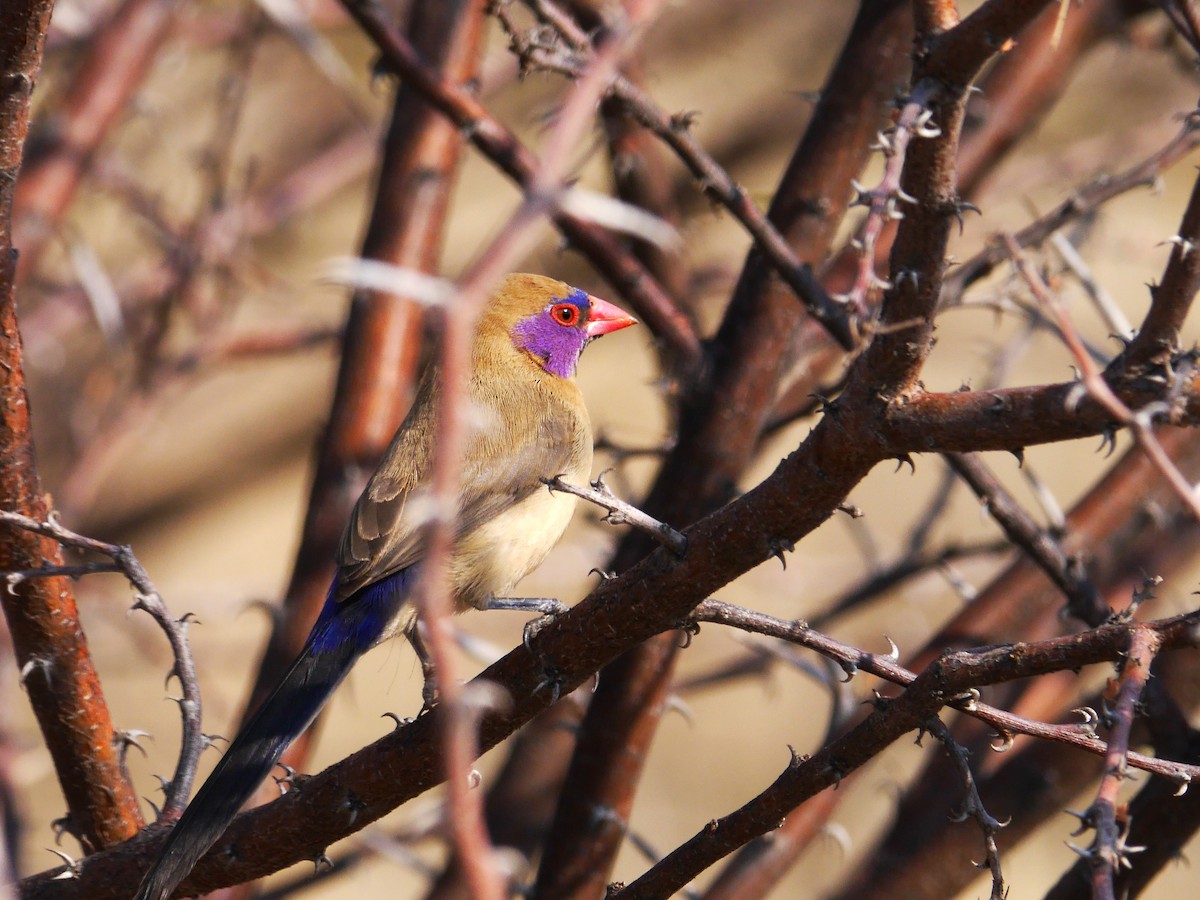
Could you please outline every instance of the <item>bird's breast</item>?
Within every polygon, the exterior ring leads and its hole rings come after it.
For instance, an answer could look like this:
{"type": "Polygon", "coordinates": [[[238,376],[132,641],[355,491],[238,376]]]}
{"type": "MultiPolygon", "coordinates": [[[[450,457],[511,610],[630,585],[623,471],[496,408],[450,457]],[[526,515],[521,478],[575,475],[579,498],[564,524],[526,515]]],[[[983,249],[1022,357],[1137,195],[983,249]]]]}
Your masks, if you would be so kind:
{"type": "Polygon", "coordinates": [[[568,495],[541,489],[460,539],[453,562],[453,575],[459,608],[483,607],[488,597],[507,597],[519,581],[540,564],[565,531],[575,509],[574,499],[568,495]]]}

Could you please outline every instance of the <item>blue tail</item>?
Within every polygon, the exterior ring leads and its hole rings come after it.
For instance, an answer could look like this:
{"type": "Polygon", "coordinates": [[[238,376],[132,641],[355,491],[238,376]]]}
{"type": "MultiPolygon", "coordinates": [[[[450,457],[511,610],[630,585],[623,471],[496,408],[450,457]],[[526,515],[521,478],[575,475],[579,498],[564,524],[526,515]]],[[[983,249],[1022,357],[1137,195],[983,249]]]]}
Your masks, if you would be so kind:
{"type": "Polygon", "coordinates": [[[170,833],[157,861],[143,880],[134,900],[166,900],[199,860],[219,838],[233,818],[273,768],[288,745],[305,730],[359,657],[381,639],[402,607],[408,592],[410,570],[404,570],[368,586],[341,603],[333,600],[337,580],[301,653],[278,685],[241,730],[170,833]]]}

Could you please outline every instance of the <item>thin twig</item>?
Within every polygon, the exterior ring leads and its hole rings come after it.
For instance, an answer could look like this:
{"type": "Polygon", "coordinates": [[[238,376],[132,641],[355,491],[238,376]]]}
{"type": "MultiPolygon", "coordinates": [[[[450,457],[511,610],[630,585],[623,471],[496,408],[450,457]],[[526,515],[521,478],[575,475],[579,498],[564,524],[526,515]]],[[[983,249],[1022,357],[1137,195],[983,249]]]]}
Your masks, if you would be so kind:
{"type": "Polygon", "coordinates": [[[1095,830],[1095,837],[1089,850],[1067,844],[1088,862],[1091,870],[1092,896],[1097,900],[1115,900],[1114,879],[1118,869],[1131,867],[1128,856],[1142,848],[1128,846],[1125,840],[1129,823],[1118,803],[1121,784],[1129,777],[1126,772],[1129,753],[1130,733],[1138,701],[1150,676],[1150,667],[1159,648],[1158,634],[1147,628],[1135,627],[1130,636],[1129,647],[1120,679],[1115,707],[1111,712],[1112,725],[1105,757],[1105,767],[1094,803],[1080,816],[1081,824],[1078,834],[1090,828],[1095,830]]]}
{"type": "MultiPolygon", "coordinates": [[[[61,525],[53,514],[43,522],[16,513],[0,510],[0,521],[53,539],[63,546],[109,557],[114,564],[96,568],[91,571],[120,571],[137,591],[133,608],[147,612],[165,633],[172,650],[174,663],[168,677],[175,676],[180,684],[182,696],[178,700],[182,722],[182,740],[175,773],[165,787],[165,799],[160,816],[160,820],[171,821],[181,813],[189,798],[198,760],[207,742],[201,730],[201,699],[195,667],[186,635],[191,616],[187,614],[177,619],[171,614],[141,563],[128,545],[115,545],[81,535],[61,525]]],[[[10,590],[14,574],[24,578],[43,573],[33,572],[9,573],[10,590]]],[[[70,570],[86,570],[90,566],[79,566],[70,570]]],[[[76,575],[76,571],[58,573],[76,575]]]]}
{"type": "Polygon", "coordinates": [[[565,481],[559,476],[543,480],[551,492],[561,491],[588,501],[608,511],[604,521],[614,525],[628,524],[642,531],[680,557],[687,552],[687,541],[685,536],[667,524],[659,521],[615,495],[604,481],[603,473],[588,487],[576,486],[565,481]]]}
{"type": "MultiPolygon", "coordinates": [[[[1082,375],[1081,387],[1117,421],[1131,430],[1135,440],[1189,508],[1196,519],[1200,522],[1200,502],[1192,486],[1183,476],[1162,448],[1151,426],[1154,414],[1169,404],[1153,404],[1135,413],[1118,398],[1081,343],[1069,313],[1062,302],[1047,286],[1011,235],[1003,234],[1002,239],[1018,271],[1035,297],[1057,322],[1065,342],[1073,355],[1082,375]]],[[[1078,406],[1078,399],[1069,395],[1067,399],[1068,412],[1078,406]]]]}
{"type": "Polygon", "coordinates": [[[1002,872],[1000,854],[996,839],[997,832],[1006,825],[989,814],[984,805],[971,769],[967,750],[955,740],[948,727],[939,718],[933,718],[926,726],[928,731],[943,744],[954,763],[964,787],[965,794],[958,820],[969,817],[974,818],[983,834],[986,857],[985,862],[975,864],[980,868],[988,868],[992,879],[991,900],[1005,900],[1007,891],[1002,872]]]}
{"type": "MultiPolygon", "coordinates": [[[[606,89],[611,97],[619,102],[634,119],[654,133],[671,148],[699,181],[705,193],[720,202],[741,224],[782,279],[793,289],[809,311],[844,349],[852,349],[855,343],[855,331],[844,306],[828,296],[809,266],[798,259],[785,239],[735,180],[699,143],[690,132],[690,116],[668,114],[635,84],[618,74],[606,89]]],[[[531,4],[546,21],[550,22],[569,46],[525,40],[499,5],[496,13],[524,57],[537,65],[575,79],[585,70],[592,52],[591,42],[581,28],[550,0],[537,0],[531,4]]]]}
{"type": "MultiPolygon", "coordinates": [[[[1162,172],[1200,146],[1200,110],[1191,110],[1186,114],[1180,131],[1163,147],[1145,159],[1118,174],[1097,177],[1074,193],[1056,208],[1014,234],[1013,238],[1021,248],[1038,246],[1071,221],[1092,214],[1105,203],[1135,188],[1157,185],[1162,172]]],[[[943,307],[959,302],[966,289],[979,280],[986,277],[1010,255],[1002,243],[997,241],[946,275],[941,302],[943,307]]]]}
{"type": "MultiPolygon", "coordinates": [[[[802,622],[790,622],[709,598],[697,606],[692,620],[726,625],[788,641],[815,651],[837,662],[849,676],[864,671],[897,685],[908,686],[919,676],[899,664],[892,655],[868,653],[840,642],[810,628],[802,622]]],[[[992,726],[1006,745],[1016,733],[1071,745],[1096,755],[1105,755],[1108,746],[1095,734],[1094,725],[1097,720],[1094,713],[1086,717],[1083,724],[1053,725],[1024,718],[980,702],[975,697],[967,697],[947,704],[992,726]]],[[[1153,758],[1131,751],[1126,755],[1130,765],[1172,779],[1180,784],[1188,784],[1200,776],[1200,766],[1153,758]]],[[[1034,645],[1015,645],[1028,648],[1034,645]]]]}
{"type": "Polygon", "coordinates": [[[1076,278],[1096,307],[1111,334],[1123,340],[1127,340],[1133,337],[1135,330],[1116,301],[1109,292],[1095,277],[1089,266],[1072,243],[1060,230],[1053,233],[1048,241],[1065,266],[1076,278]]]}
{"type": "Polygon", "coordinates": [[[859,255],[854,283],[843,299],[865,317],[870,307],[869,294],[874,289],[887,289],[892,285],[876,276],[876,256],[878,239],[889,222],[903,219],[901,205],[915,203],[917,199],[903,192],[901,181],[908,146],[913,136],[931,137],[937,135],[938,129],[931,124],[932,116],[931,103],[938,93],[933,81],[925,81],[916,85],[902,107],[898,118],[890,133],[880,131],[877,142],[885,157],[884,172],[878,185],[869,190],[857,182],[851,182],[857,194],[851,205],[867,206],[868,212],[854,243],[859,255]]]}
{"type": "Polygon", "coordinates": [[[1103,601],[1098,590],[1080,561],[1070,556],[1056,537],[1038,525],[975,454],[946,453],[944,459],[986,506],[988,512],[1004,531],[1007,537],[1029,557],[1065,595],[1069,609],[1082,621],[1091,621],[1092,611],[1103,607],[1103,601]]]}

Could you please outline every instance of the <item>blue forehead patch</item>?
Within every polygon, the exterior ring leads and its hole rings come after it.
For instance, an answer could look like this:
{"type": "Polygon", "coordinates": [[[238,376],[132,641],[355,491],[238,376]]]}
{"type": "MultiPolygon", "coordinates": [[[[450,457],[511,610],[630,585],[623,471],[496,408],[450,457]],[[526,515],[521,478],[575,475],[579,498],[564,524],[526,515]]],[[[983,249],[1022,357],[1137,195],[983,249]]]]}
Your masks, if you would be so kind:
{"type": "Polygon", "coordinates": [[[563,298],[552,296],[552,303],[569,303],[585,311],[591,308],[587,293],[580,289],[576,288],[571,288],[570,292],[563,298]]]}

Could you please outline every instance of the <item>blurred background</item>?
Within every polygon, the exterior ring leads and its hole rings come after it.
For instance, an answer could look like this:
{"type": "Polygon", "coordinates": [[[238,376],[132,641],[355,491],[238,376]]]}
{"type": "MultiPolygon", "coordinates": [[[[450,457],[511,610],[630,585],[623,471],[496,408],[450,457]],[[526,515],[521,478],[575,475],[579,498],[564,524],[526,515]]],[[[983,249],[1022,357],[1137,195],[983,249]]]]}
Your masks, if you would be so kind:
{"type": "MultiPolygon", "coordinates": [[[[321,430],[329,415],[349,292],[326,277],[330,259],[359,254],[373,198],[379,144],[390,108],[391,81],[371,74],[376,52],[332,0],[161,4],[162,35],[97,146],[61,217],[25,232],[18,298],[41,475],[67,525],[91,536],[132,545],[173,611],[200,619],[190,633],[205,700],[205,731],[232,735],[296,554],[321,430]]],[[[853,3],[691,0],[666,5],[640,47],[644,88],[669,112],[695,111],[693,134],[766,207],[856,12],[853,3]]],[[[1200,84],[1192,55],[1161,15],[1113,3],[1102,33],[1062,78],[1062,96],[973,192],[983,215],[967,214],[951,253],[966,260],[999,231],[1018,229],[1097,175],[1124,169],[1166,144],[1195,104],[1200,84]]],[[[662,853],[766,787],[796,751],[818,749],[828,726],[830,690],[801,666],[774,658],[740,678],[723,670],[765,652],[743,636],[707,625],[682,655],[677,672],[679,711],[664,718],[634,808],[631,829],[662,853]]],[[[966,489],[945,486],[945,467],[938,458],[917,458],[914,471],[880,466],[849,498],[866,515],[834,518],[796,548],[785,569],[773,560],[724,589],[721,598],[789,619],[818,617],[856,584],[903,557],[933,495],[948,494],[927,544],[990,547],[1001,535],[966,489]]],[[[117,576],[92,576],[77,585],[86,631],[117,726],[152,733],[129,763],[139,792],[156,800],[155,773],[170,773],[178,746],[178,713],[163,687],[170,649],[146,616],[129,612],[131,589],[117,576]]],[[[659,448],[671,437],[670,391],[648,329],[633,329],[589,347],[578,376],[604,448],[596,458],[619,494],[636,501],[652,480],[656,458],[619,452],[659,448]]],[[[1072,360],[1054,333],[1034,329],[999,301],[1014,289],[1006,270],[943,315],[924,384],[934,390],[988,386],[1004,359],[1003,384],[1034,384],[1072,378],[1072,360]]],[[[1134,323],[1144,314],[1190,190],[1197,154],[1164,171],[1158,188],[1131,190],[1070,232],[1092,277],[1134,323]]],[[[899,792],[932,746],[902,741],[854,780],[828,828],[771,896],[829,896],[856,870],[895,812],[899,792]]],[[[820,626],[866,651],[913,650],[1010,560],[1004,552],[978,552],[929,571],[820,626]]],[[[388,731],[386,712],[412,716],[420,708],[420,669],[406,644],[380,647],[358,665],[329,708],[308,770],[316,771],[388,731]]],[[[436,817],[438,793],[433,791],[346,842],[373,851],[369,862],[296,891],[303,897],[421,896],[446,853],[439,838],[395,842],[396,830],[423,829],[436,817]]],[[[715,328],[750,245],[744,230],[702,195],[682,166],[668,165],[689,277],[686,302],[706,335],[715,328]]],[[[13,751],[8,766],[19,793],[22,875],[53,866],[51,821],[65,811],[51,765],[11,664],[0,670],[0,718],[13,751]]],[[[79,114],[67,105],[99,33],[130,3],[119,0],[60,0],[54,12],[27,158],[79,114]]],[[[468,148],[447,218],[439,272],[453,278],[494,238],[521,198],[511,182],[468,148]]],[[[522,75],[495,20],[489,20],[478,90],[484,104],[536,149],[567,84],[556,75],[522,75]]],[[[587,593],[618,535],[581,505],[569,534],[521,592],[573,602],[587,593]]],[[[1028,450],[1024,466],[1068,509],[1128,447],[1120,436],[1113,456],[1094,439],[1028,450]]],[[[1060,814],[1003,859],[1014,898],[1040,896],[1075,858],[1066,843],[1077,822],[1060,814]]],[[[540,246],[521,266],[622,301],[547,225],[540,246]]],[[[473,673],[521,640],[520,615],[466,615],[458,625],[481,643],[463,665],[473,673]]],[[[1120,349],[1076,276],[1059,283],[1082,334],[1103,354],[1120,349]]],[[[812,426],[802,418],[766,440],[742,487],[758,483],[812,426]]],[[[584,185],[611,192],[611,167],[598,130],[577,151],[573,167],[584,185]]],[[[1196,564],[1185,560],[1157,591],[1155,618],[1190,607],[1196,564]]],[[[1196,876],[1183,864],[1167,868],[1146,896],[1189,896],[1196,876]]],[[[1009,456],[986,459],[1019,497],[1033,505],[1036,492],[1009,456]]],[[[630,881],[649,864],[632,844],[623,850],[614,877],[630,881]]],[[[479,764],[486,784],[505,753],[502,745],[479,764]]],[[[299,865],[272,882],[290,885],[313,868],[299,865]]],[[[873,185],[882,171],[878,155],[860,180],[873,185]]],[[[962,889],[963,897],[987,895],[982,880],[962,889]]],[[[864,696],[871,685],[864,676],[850,686],[864,696]]],[[[1086,808],[1093,787],[1068,805],[1086,808]]],[[[1081,673],[1092,686],[1107,673],[1081,673]]]]}

